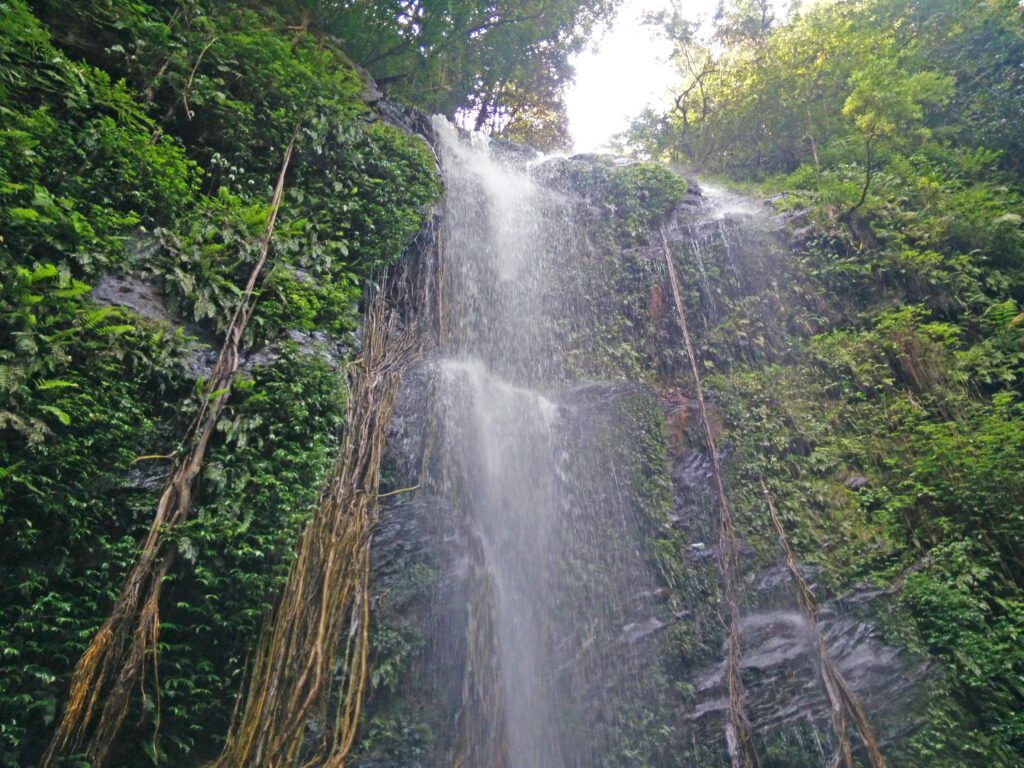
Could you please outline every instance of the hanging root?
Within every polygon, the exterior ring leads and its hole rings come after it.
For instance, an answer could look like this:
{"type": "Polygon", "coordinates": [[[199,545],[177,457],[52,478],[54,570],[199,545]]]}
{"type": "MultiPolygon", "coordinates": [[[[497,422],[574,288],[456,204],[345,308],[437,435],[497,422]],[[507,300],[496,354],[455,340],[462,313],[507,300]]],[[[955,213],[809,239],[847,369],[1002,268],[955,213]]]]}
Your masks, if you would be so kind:
{"type": "Polygon", "coordinates": [[[857,698],[830,655],[818,622],[818,608],[812,592],[803,578],[767,487],[762,477],[759,483],[766,499],[771,519],[779,538],[795,590],[799,608],[814,629],[822,683],[830,702],[831,717],[837,743],[837,754],[833,757],[832,765],[854,768],[851,744],[847,732],[847,723],[851,722],[859,735],[869,758],[872,768],[885,768],[884,758],[870,725],[857,698]]]}
{"type": "Polygon", "coordinates": [[[346,422],[338,458],[321,494],[318,506],[301,539],[279,603],[261,639],[248,682],[245,703],[238,721],[232,725],[224,751],[212,765],[216,768],[281,768],[298,764],[308,718],[315,713],[325,724],[323,741],[306,765],[341,768],[355,738],[368,672],[370,538],[376,519],[379,480],[387,427],[394,408],[402,365],[412,352],[412,332],[397,333],[394,315],[385,320],[384,297],[378,296],[368,311],[362,356],[350,368],[346,422]],[[336,663],[340,645],[344,647],[340,665],[336,663]],[[334,691],[341,668],[340,690],[334,691]]]}
{"type": "Polygon", "coordinates": [[[752,741],[751,727],[746,714],[745,695],[740,674],[741,653],[739,631],[740,620],[736,584],[736,577],[739,570],[736,536],[705,403],[696,355],[689,334],[675,269],[671,256],[671,251],[663,228],[660,232],[672,294],[690,365],[705,439],[716,487],[720,520],[720,564],[723,587],[728,608],[727,633],[727,676],[729,721],[726,730],[726,740],[733,768],[750,768],[760,765],[752,741]]]}
{"type": "Polygon", "coordinates": [[[151,526],[110,614],[92,640],[74,669],[67,704],[40,767],[49,768],[63,755],[83,751],[92,768],[102,767],[129,708],[131,695],[141,677],[148,652],[155,654],[159,630],[159,603],[163,581],[172,566],[177,551],[166,540],[168,531],[189,518],[194,482],[200,472],[207,448],[237,373],[241,340],[258,298],[255,288],[265,265],[298,129],[284,154],[257,261],[252,270],[204,392],[203,402],[184,440],[190,447],[171,471],[160,496],[151,526]]]}

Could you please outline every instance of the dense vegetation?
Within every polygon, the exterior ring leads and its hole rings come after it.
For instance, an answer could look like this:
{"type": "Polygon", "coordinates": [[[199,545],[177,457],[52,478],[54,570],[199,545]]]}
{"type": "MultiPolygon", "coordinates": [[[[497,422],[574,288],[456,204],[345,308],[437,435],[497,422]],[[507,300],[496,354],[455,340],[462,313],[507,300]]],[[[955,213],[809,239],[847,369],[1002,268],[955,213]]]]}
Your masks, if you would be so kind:
{"type": "Polygon", "coordinates": [[[574,76],[568,57],[583,47],[593,29],[611,16],[618,0],[506,0],[474,3],[463,0],[394,0],[390,2],[353,3],[313,2],[313,18],[332,35],[336,35],[352,58],[367,69],[395,98],[428,111],[456,117],[466,126],[544,149],[567,148],[570,143],[562,89],[574,76]]]}
{"type": "Polygon", "coordinates": [[[724,7],[705,31],[677,16],[659,19],[674,40],[682,80],[669,112],[646,114],[623,139],[637,151],[686,165],[770,197],[797,235],[795,254],[729,262],[728,244],[718,243],[717,258],[686,264],[691,324],[700,328],[702,365],[726,426],[731,487],[744,533],[766,558],[779,553],[757,481],[762,475],[778,502],[801,560],[824,567],[834,590],[867,580],[889,589],[896,598],[886,631],[941,660],[941,684],[929,704],[928,725],[914,738],[909,762],[916,765],[1017,765],[1024,754],[1024,655],[1022,651],[1024,564],[1024,405],[1021,394],[1024,353],[1024,163],[1020,127],[1024,122],[1024,13],[1017,2],[964,3],[951,0],[882,0],[819,3],[775,22],[768,3],[740,1],[724,7]]]}
{"type": "MultiPolygon", "coordinates": [[[[189,426],[210,400],[225,397],[186,521],[160,533],[177,555],[160,602],[160,632],[109,761],[119,765],[194,765],[217,757],[257,634],[277,594],[334,455],[346,405],[344,373],[367,291],[396,260],[440,191],[427,145],[381,120],[355,61],[402,101],[507,137],[553,148],[567,141],[561,87],[572,74],[566,59],[613,10],[613,0],[515,0],[507,3],[170,0],[0,0],[0,695],[0,766],[36,765],[61,715],[73,667],[114,602],[148,528],[168,469],[185,451],[189,426]],[[244,363],[228,392],[207,392],[213,359],[262,249],[278,174],[292,144],[279,214],[269,234],[269,261],[241,344],[244,363]]],[[[758,482],[770,487],[801,562],[822,567],[833,594],[866,580],[887,589],[891,614],[880,617],[891,640],[942,661],[919,729],[900,758],[913,765],[1017,765],[1024,755],[1024,403],[1020,400],[1024,352],[1024,13],[1016,0],[880,0],[824,2],[775,21],[765,0],[734,0],[704,32],[677,15],[659,19],[674,40],[682,80],[670,112],[646,114],[624,140],[634,151],[768,194],[795,234],[797,250],[755,252],[738,268],[719,241],[719,258],[679,263],[706,385],[723,421],[728,483],[741,535],[764,561],[779,555],[758,482]]],[[[617,168],[595,162],[591,180],[613,204],[621,246],[634,246],[686,190],[680,181],[648,166],[617,168]]],[[[393,691],[414,644],[379,624],[371,689],[393,691]]],[[[625,342],[604,359],[566,361],[589,376],[638,367],[639,354],[625,342]]],[[[365,750],[426,737],[382,718],[365,724],[365,750]]],[[[393,599],[414,601],[431,575],[410,569],[393,599]]],[[[703,580],[666,554],[670,583],[703,580]]],[[[616,339],[634,318],[610,314],[603,327],[616,339]]],[[[626,296],[642,316],[647,293],[626,296]]],[[[653,490],[651,508],[669,503],[653,490]]]]}
{"type": "Polygon", "coordinates": [[[224,737],[246,659],[266,606],[272,601],[335,450],[346,398],[339,363],[353,346],[363,290],[398,256],[439,191],[433,157],[425,143],[379,121],[361,99],[364,84],[342,51],[321,33],[266,5],[14,2],[0,3],[0,389],[0,657],[0,765],[35,765],[61,713],[71,669],[108,611],[151,518],[163,480],[199,405],[212,357],[256,260],[285,146],[296,140],[257,307],[242,340],[243,364],[209,447],[189,520],[169,533],[178,558],[160,604],[159,678],[145,675],[113,755],[120,764],[197,762],[216,753],[224,737]],[[91,299],[110,274],[149,291],[154,300],[146,316],[91,299]]]}

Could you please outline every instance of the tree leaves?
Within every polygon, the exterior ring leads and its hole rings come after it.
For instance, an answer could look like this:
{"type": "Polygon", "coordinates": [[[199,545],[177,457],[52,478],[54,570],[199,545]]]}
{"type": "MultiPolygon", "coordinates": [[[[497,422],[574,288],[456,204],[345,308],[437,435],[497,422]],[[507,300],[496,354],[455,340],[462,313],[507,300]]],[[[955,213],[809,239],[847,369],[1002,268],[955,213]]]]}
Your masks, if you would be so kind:
{"type": "MultiPolygon", "coordinates": [[[[152,511],[168,457],[198,404],[192,379],[198,358],[181,323],[206,338],[225,326],[266,221],[266,202],[281,150],[299,115],[310,116],[290,171],[289,190],[270,248],[277,270],[265,285],[247,343],[267,353],[250,361],[252,378],[235,388],[226,429],[212,438],[213,465],[201,485],[199,512],[180,542],[195,558],[169,577],[160,648],[163,718],[157,758],[169,765],[188,762],[223,738],[249,641],[286,568],[295,532],[310,512],[339,427],[344,392],[334,367],[312,345],[302,353],[288,334],[316,329],[332,352],[352,340],[362,288],[399,255],[439,190],[434,159],[425,143],[375,121],[359,97],[363,82],[334,42],[289,28],[293,22],[266,4],[246,8],[226,1],[180,7],[125,0],[96,5],[43,0],[31,6],[18,0],[0,5],[4,28],[0,43],[0,273],[0,534],[5,542],[0,563],[6,581],[27,586],[0,594],[0,647],[10,649],[0,688],[0,764],[35,764],[76,656],[106,610],[152,511]],[[129,272],[171,304],[167,322],[151,323],[125,309],[92,304],[89,286],[107,272],[129,272]],[[194,70],[188,93],[188,117],[181,94],[194,70]]],[[[150,742],[156,705],[151,695],[132,713],[125,744],[150,742]]]]}

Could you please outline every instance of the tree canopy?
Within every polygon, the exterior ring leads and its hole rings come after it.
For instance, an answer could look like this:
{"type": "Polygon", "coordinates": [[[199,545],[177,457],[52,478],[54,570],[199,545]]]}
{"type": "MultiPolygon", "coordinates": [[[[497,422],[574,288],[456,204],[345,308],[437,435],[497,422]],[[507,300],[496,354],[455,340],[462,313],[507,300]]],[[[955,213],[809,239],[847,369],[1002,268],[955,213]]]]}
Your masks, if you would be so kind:
{"type": "Polygon", "coordinates": [[[401,2],[348,3],[322,2],[314,6],[316,23],[330,34],[396,98],[430,112],[460,117],[472,127],[514,139],[531,140],[546,146],[565,143],[567,137],[561,90],[573,74],[567,58],[582,48],[597,25],[608,20],[616,7],[616,0],[482,0],[434,0],[401,2]]]}

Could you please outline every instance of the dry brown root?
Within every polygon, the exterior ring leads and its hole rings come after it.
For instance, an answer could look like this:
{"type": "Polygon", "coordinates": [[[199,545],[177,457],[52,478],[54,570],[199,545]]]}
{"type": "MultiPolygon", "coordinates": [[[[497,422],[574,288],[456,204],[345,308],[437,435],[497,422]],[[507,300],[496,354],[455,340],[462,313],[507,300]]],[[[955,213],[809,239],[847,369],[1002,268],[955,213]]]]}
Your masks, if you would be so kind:
{"type": "Polygon", "coordinates": [[[100,768],[106,760],[129,707],[132,694],[139,685],[148,654],[155,668],[159,623],[159,603],[163,581],[175,560],[176,548],[166,540],[168,531],[186,520],[190,514],[193,486],[202,466],[209,443],[230,392],[239,364],[241,340],[259,298],[255,289],[265,265],[295,141],[294,135],[285,151],[257,259],[228,329],[214,368],[205,386],[202,404],[184,439],[189,449],[174,466],[161,493],[151,526],[110,614],[80,658],[73,673],[67,704],[40,766],[49,768],[62,756],[83,751],[92,768],[100,768]]]}
{"type": "Polygon", "coordinates": [[[832,659],[818,622],[818,607],[812,592],[801,574],[794,554],[790,546],[767,486],[761,477],[760,484],[766,500],[772,522],[784,551],[789,572],[795,589],[798,606],[814,630],[821,680],[829,700],[833,727],[837,743],[837,753],[833,759],[833,765],[854,768],[851,744],[847,732],[847,724],[851,722],[860,737],[872,768],[884,768],[885,762],[876,738],[857,697],[832,659]]]}
{"type": "Polygon", "coordinates": [[[298,764],[308,718],[315,714],[325,726],[323,740],[305,765],[341,768],[354,741],[368,675],[370,537],[377,518],[377,497],[386,432],[394,407],[402,366],[412,352],[412,331],[397,332],[395,317],[386,318],[383,297],[374,301],[368,313],[361,357],[350,366],[346,422],[337,460],[319,499],[318,507],[303,534],[279,602],[262,637],[248,681],[245,702],[239,719],[232,726],[222,755],[211,765],[221,768],[281,768],[298,764]],[[340,688],[335,682],[339,667],[343,671],[340,688]],[[343,644],[341,663],[336,665],[343,644]]]}
{"type": "Polygon", "coordinates": [[[670,247],[663,229],[660,233],[673,298],[693,378],[701,422],[715,482],[720,520],[720,564],[723,587],[728,611],[727,628],[727,675],[729,720],[726,731],[726,740],[733,768],[751,768],[760,764],[752,740],[751,726],[746,715],[745,693],[740,675],[741,653],[739,631],[740,620],[736,582],[739,566],[735,530],[718,460],[716,447],[705,403],[696,355],[689,334],[670,247]]]}

